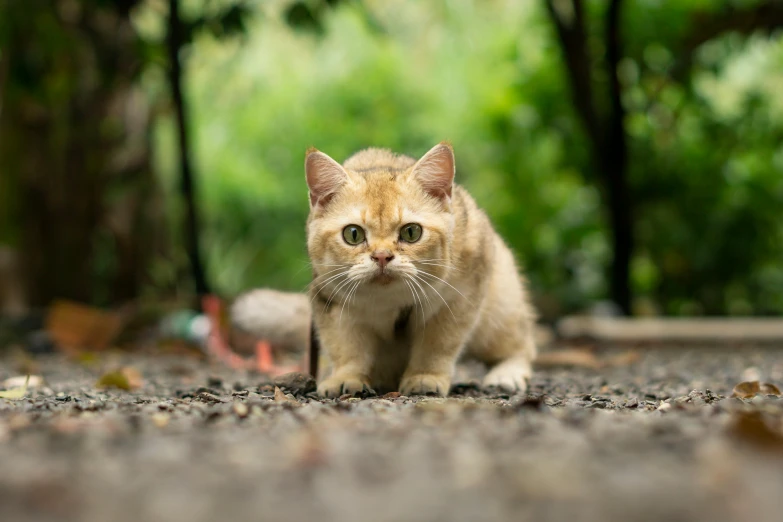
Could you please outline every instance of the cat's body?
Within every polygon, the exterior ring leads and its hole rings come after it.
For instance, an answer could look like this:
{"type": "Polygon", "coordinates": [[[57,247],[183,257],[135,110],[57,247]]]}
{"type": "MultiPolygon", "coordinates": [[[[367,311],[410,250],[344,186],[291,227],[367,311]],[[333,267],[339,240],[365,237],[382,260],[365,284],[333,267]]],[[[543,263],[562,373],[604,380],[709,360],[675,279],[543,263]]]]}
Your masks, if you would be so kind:
{"type": "Polygon", "coordinates": [[[313,312],[320,340],[332,362],[333,372],[319,384],[319,393],[329,396],[358,392],[365,388],[409,394],[448,394],[455,363],[464,351],[492,366],[483,383],[517,391],[525,388],[535,350],[533,337],[534,317],[512,255],[465,189],[453,184],[454,158],[450,145],[439,144],[418,161],[380,149],[367,149],[352,156],[342,167],[320,151],[308,151],[306,167],[312,209],[308,221],[308,248],[314,271],[312,288],[313,312]]]}

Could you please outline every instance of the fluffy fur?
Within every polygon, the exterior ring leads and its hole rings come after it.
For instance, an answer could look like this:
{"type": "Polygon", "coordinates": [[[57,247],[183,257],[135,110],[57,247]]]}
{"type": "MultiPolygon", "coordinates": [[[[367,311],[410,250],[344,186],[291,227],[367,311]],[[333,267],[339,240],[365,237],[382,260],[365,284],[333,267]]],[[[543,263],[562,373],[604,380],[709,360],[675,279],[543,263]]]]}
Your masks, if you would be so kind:
{"type": "MultiPolygon", "coordinates": [[[[403,394],[448,394],[456,361],[464,351],[491,366],[483,384],[515,391],[524,391],[536,350],[533,338],[534,314],[510,251],[492,227],[488,219],[465,190],[454,183],[455,161],[451,145],[441,142],[418,161],[383,149],[366,149],[349,158],[342,166],[320,151],[308,150],[305,165],[311,208],[307,226],[307,246],[314,274],[311,290],[313,314],[321,343],[332,362],[332,373],[317,386],[320,395],[330,397],[372,389],[381,392],[398,390],[403,394]],[[344,237],[344,229],[352,224],[364,231],[364,240],[352,246],[344,237]],[[408,223],[421,226],[421,237],[410,241],[408,223]]],[[[362,239],[349,231],[349,240],[362,239]]]]}

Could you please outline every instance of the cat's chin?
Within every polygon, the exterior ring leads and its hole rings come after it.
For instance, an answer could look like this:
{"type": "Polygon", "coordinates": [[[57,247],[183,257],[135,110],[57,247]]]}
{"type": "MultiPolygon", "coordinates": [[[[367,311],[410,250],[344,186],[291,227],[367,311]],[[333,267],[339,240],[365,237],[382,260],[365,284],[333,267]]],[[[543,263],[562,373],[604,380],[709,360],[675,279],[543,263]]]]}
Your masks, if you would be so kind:
{"type": "Polygon", "coordinates": [[[372,283],[384,286],[390,284],[398,279],[398,278],[390,274],[386,273],[380,273],[373,277],[371,281],[372,283]]]}

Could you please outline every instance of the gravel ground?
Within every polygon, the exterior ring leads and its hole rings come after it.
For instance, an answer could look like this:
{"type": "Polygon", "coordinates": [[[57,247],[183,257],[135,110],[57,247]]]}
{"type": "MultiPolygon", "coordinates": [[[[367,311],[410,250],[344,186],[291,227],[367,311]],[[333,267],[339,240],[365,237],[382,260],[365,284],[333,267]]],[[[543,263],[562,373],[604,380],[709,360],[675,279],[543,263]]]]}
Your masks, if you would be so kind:
{"type": "MultiPolygon", "coordinates": [[[[527,394],[511,397],[483,392],[470,383],[455,386],[449,399],[394,397],[318,401],[305,379],[279,382],[288,393],[275,396],[274,387],[259,376],[229,372],[187,358],[124,356],[102,361],[103,370],[51,356],[37,361],[45,383],[17,402],[0,399],[0,521],[191,522],[224,520],[327,521],[503,521],[507,520],[656,521],[781,521],[783,513],[783,400],[761,394],[752,399],[730,398],[733,386],[749,377],[783,385],[783,348],[736,347],[732,349],[678,348],[643,350],[635,363],[601,369],[539,369],[527,394]],[[136,391],[104,391],[94,388],[99,375],[110,365],[133,365],[145,380],[136,391]]],[[[14,361],[0,358],[0,381],[17,374],[14,361]]]]}

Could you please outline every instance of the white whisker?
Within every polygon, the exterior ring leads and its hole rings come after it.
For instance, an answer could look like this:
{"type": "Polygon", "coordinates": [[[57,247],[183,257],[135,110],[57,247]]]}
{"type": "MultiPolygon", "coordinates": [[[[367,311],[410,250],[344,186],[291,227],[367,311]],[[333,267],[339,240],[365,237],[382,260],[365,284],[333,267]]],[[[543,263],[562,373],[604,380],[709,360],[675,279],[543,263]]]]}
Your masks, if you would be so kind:
{"type": "Polygon", "coordinates": [[[422,326],[424,326],[426,322],[425,315],[424,307],[422,298],[419,296],[418,292],[415,287],[411,286],[411,288],[415,296],[414,301],[414,310],[415,308],[416,301],[417,299],[421,310],[422,322],[422,326]]]}
{"type": "MultiPolygon", "coordinates": [[[[297,271],[294,275],[298,275],[304,270],[309,267],[338,267],[343,268],[351,265],[345,264],[324,264],[308,262],[303,262],[304,266],[297,271]]],[[[309,283],[304,287],[305,289],[313,282],[309,283]]],[[[326,273],[327,274],[336,271],[334,270],[326,273]]],[[[322,276],[317,276],[320,277],[322,276]]]]}
{"type": "Polygon", "coordinates": [[[428,295],[424,288],[421,286],[419,282],[414,279],[410,280],[417,286],[418,286],[425,298],[426,298],[428,306],[429,307],[431,312],[432,312],[433,308],[432,304],[428,295]]]}
{"type": "Polygon", "coordinates": [[[437,289],[425,280],[421,278],[417,275],[414,276],[414,277],[424,283],[431,287],[435,292],[441,299],[451,314],[454,320],[456,321],[456,317],[450,307],[446,301],[437,289]]]}
{"type": "Polygon", "coordinates": [[[414,263],[417,263],[429,266],[438,266],[442,267],[459,272],[461,272],[462,271],[452,265],[449,265],[440,263],[425,261],[417,261],[414,263]]]}
{"type": "Polygon", "coordinates": [[[311,299],[311,303],[325,287],[329,282],[338,278],[342,276],[346,276],[349,274],[349,270],[345,270],[345,271],[330,277],[326,280],[315,284],[314,288],[318,289],[317,290],[311,299]],[[320,288],[317,287],[320,285],[320,288]]]}
{"type": "Polygon", "coordinates": [[[403,281],[409,289],[410,292],[413,300],[414,311],[417,303],[416,298],[410,283],[405,279],[403,279],[403,281]]]}
{"type": "Polygon", "coordinates": [[[439,277],[429,273],[423,270],[419,270],[419,273],[432,277],[442,282],[447,285],[458,293],[464,298],[469,301],[467,297],[455,287],[443,279],[439,277]]]}
{"type": "Polygon", "coordinates": [[[328,279],[321,281],[317,280],[321,278],[340,270],[338,267],[338,269],[332,270],[324,274],[322,274],[314,278],[306,287],[316,288],[319,285],[323,285],[327,284],[331,280],[345,273],[349,273],[349,270],[346,270],[332,277],[326,278],[328,279]]]}
{"type": "Polygon", "coordinates": [[[361,280],[357,280],[353,286],[350,289],[345,299],[341,308],[340,316],[339,317],[338,324],[341,324],[342,315],[346,305],[353,295],[355,291],[361,283],[361,280]]]}
{"type": "Polygon", "coordinates": [[[355,278],[349,275],[346,280],[341,282],[334,288],[327,301],[324,307],[324,311],[329,307],[333,299],[339,291],[340,289],[353,282],[355,278]]]}

